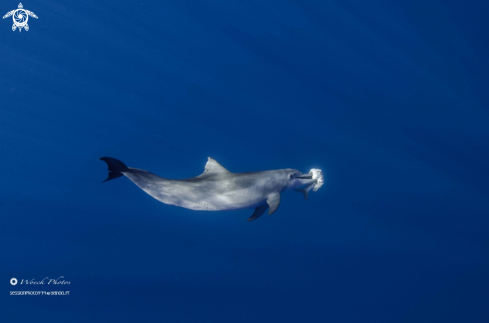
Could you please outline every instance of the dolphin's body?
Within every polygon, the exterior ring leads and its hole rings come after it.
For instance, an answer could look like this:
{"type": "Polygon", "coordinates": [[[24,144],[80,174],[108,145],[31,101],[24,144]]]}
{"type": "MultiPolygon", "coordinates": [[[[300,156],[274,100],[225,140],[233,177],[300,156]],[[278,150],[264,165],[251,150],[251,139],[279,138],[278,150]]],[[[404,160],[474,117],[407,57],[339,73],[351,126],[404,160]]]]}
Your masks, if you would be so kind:
{"type": "Polygon", "coordinates": [[[299,171],[292,169],[285,169],[255,172],[239,173],[231,173],[216,161],[209,157],[203,173],[196,177],[180,180],[173,180],[160,177],[147,171],[129,167],[117,159],[109,157],[103,157],[99,158],[108,164],[109,176],[105,181],[120,177],[124,175],[152,197],[164,203],[194,210],[206,210],[211,211],[255,208],[255,212],[247,221],[257,220],[269,207],[268,215],[274,213],[280,205],[280,194],[284,191],[292,189],[302,192],[307,200],[308,188],[317,182],[310,174],[303,174],[299,171]],[[297,188],[308,185],[302,189],[297,188]]]}

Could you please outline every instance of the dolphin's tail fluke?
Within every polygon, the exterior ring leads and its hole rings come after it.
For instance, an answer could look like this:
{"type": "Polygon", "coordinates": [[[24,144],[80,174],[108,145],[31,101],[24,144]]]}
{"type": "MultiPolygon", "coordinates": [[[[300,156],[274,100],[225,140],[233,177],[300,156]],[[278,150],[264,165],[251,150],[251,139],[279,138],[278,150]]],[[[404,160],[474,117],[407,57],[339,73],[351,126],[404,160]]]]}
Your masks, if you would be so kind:
{"type": "Polygon", "coordinates": [[[102,160],[106,162],[108,166],[108,170],[109,172],[108,177],[107,179],[102,182],[104,182],[123,176],[122,172],[128,172],[130,171],[128,167],[122,162],[114,158],[108,157],[101,157],[100,160],[102,160]]]}

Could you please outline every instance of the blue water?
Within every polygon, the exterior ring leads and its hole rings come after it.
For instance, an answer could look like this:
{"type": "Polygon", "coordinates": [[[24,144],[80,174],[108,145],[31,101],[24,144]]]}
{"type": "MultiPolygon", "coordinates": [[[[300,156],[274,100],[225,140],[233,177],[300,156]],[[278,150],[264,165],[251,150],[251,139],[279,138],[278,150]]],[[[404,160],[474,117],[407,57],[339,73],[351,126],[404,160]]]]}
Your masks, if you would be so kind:
{"type": "MultiPolygon", "coordinates": [[[[11,32],[12,18],[0,21],[0,165],[2,170],[0,190],[0,322],[489,322],[489,200],[488,195],[489,85],[489,8],[486,1],[254,1],[62,1],[23,1],[40,19],[29,18],[30,31],[11,32]],[[247,223],[253,210],[214,212],[193,211],[159,203],[124,178],[101,184],[108,174],[102,155],[118,158],[129,166],[145,169],[167,178],[188,178],[201,173],[209,155],[233,172],[294,168],[304,172],[320,167],[326,175],[326,184],[306,202],[298,192],[284,193],[278,212],[247,223]],[[9,279],[38,279],[61,276],[72,283],[68,287],[10,286],[9,279]],[[9,291],[70,290],[68,296],[10,296],[9,291]]],[[[15,1],[1,2],[2,15],[18,7],[15,1]]]]}

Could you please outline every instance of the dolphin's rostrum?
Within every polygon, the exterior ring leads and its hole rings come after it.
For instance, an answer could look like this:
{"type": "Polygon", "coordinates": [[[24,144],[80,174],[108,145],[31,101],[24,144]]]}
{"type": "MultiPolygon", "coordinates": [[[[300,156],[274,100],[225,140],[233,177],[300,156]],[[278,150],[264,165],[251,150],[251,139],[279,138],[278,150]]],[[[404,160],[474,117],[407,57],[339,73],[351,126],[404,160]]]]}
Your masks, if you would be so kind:
{"type": "Polygon", "coordinates": [[[174,180],[163,178],[144,170],[128,167],[122,162],[112,157],[101,157],[108,164],[109,176],[104,182],[124,175],[152,197],[164,203],[194,210],[207,210],[211,211],[256,208],[249,221],[257,219],[269,208],[268,214],[274,213],[280,205],[280,194],[287,190],[294,189],[303,193],[305,197],[312,186],[317,185],[318,181],[312,174],[304,174],[294,169],[285,169],[255,172],[235,173],[230,172],[215,160],[209,157],[203,173],[196,177],[180,180],[174,180]],[[305,188],[297,189],[304,186],[305,188]]]}

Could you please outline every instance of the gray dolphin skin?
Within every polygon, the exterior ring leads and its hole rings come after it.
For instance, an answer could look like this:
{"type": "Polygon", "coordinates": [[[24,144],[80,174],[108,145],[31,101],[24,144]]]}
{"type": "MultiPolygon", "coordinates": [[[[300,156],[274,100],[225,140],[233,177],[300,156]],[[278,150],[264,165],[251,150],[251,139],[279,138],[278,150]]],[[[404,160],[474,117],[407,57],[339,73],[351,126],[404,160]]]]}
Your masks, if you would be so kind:
{"type": "Polygon", "coordinates": [[[283,191],[294,189],[303,193],[307,200],[307,188],[316,183],[311,174],[304,174],[294,169],[284,169],[254,172],[234,173],[230,172],[216,161],[209,157],[202,174],[193,178],[178,180],[166,179],[144,170],[128,167],[122,162],[112,157],[101,157],[108,164],[109,176],[104,182],[124,175],[149,195],[163,203],[195,210],[217,211],[222,210],[256,209],[248,221],[256,220],[269,208],[268,214],[274,213],[280,205],[280,196],[283,191]],[[298,189],[306,185],[306,189],[298,189]]]}

